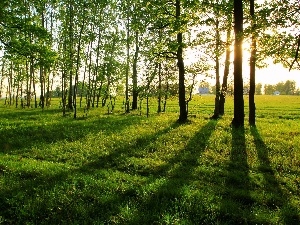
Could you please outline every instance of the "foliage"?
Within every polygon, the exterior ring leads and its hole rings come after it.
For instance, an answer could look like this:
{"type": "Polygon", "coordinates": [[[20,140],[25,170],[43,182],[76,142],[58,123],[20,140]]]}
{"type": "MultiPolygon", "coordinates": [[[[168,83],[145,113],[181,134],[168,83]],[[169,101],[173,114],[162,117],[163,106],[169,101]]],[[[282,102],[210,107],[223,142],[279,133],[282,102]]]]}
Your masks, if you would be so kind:
{"type": "MultiPolygon", "coordinates": [[[[227,46],[232,42],[231,38],[224,40],[226,32],[232,27],[233,1],[223,0],[206,1],[182,0],[145,1],[129,0],[124,1],[116,0],[111,1],[75,0],[11,1],[3,0],[0,4],[0,13],[2,17],[0,24],[0,43],[1,53],[0,92],[1,96],[6,96],[8,105],[18,104],[19,99],[31,96],[24,105],[38,107],[38,101],[44,109],[44,101],[49,107],[54,87],[60,85],[63,116],[69,110],[74,110],[75,118],[77,105],[90,107],[105,106],[109,95],[123,90],[128,106],[132,98],[129,91],[142,98],[146,95],[156,95],[158,104],[172,95],[181,95],[188,93],[194,82],[205,76],[216,74],[216,91],[218,95],[220,88],[219,75],[222,57],[227,46]],[[179,70],[175,61],[182,49],[182,55],[180,83],[177,74],[179,70]],[[76,101],[76,95],[81,96],[79,105],[76,101]]],[[[247,41],[252,33],[257,39],[256,67],[262,67],[264,59],[271,56],[275,63],[282,63],[291,69],[298,69],[297,57],[299,48],[299,10],[295,1],[281,1],[275,1],[255,4],[256,15],[252,18],[248,12],[249,4],[244,2],[244,37],[247,41]],[[253,18],[256,22],[255,30],[250,24],[253,18]]],[[[181,98],[179,106],[185,106],[184,102],[190,97],[181,98]]]]}
{"type": "Polygon", "coordinates": [[[288,80],[285,82],[280,82],[274,85],[267,84],[264,86],[264,90],[265,94],[271,95],[274,94],[275,91],[279,91],[281,95],[294,95],[296,92],[296,82],[294,81],[288,80]]]}

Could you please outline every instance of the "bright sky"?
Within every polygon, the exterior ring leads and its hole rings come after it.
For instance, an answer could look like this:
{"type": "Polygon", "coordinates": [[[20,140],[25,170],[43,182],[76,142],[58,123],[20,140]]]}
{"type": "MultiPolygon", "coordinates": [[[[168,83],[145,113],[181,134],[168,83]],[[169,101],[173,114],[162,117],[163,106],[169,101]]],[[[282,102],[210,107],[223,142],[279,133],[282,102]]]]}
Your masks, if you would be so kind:
{"type": "MultiPolygon", "coordinates": [[[[284,67],[280,64],[274,64],[271,58],[265,61],[268,65],[267,67],[262,69],[256,68],[256,83],[262,83],[263,87],[265,83],[273,85],[280,82],[284,82],[287,80],[293,80],[296,82],[296,86],[300,89],[300,70],[295,70],[289,71],[289,69],[284,67]]],[[[244,83],[249,82],[249,72],[250,74],[249,67],[249,54],[245,49],[244,54],[243,73],[243,77],[244,83]]],[[[192,51],[190,51],[190,54],[185,56],[185,64],[188,65],[193,62],[195,62],[201,57],[192,51]]],[[[209,82],[213,85],[215,84],[215,72],[211,71],[210,75],[212,75],[213,79],[205,78],[203,75],[197,78],[200,81],[204,79],[209,82]]],[[[224,70],[224,66],[220,65],[220,81],[222,85],[222,79],[224,70]]],[[[230,66],[230,70],[229,79],[233,79],[233,62],[230,66]]],[[[223,64],[224,62],[224,57],[220,58],[220,63],[223,64]]],[[[231,56],[231,62],[233,59],[233,52],[231,56]]],[[[211,63],[214,64],[213,60],[211,63]]]]}
{"type": "Polygon", "coordinates": [[[256,83],[271,84],[275,84],[279,82],[288,80],[292,80],[296,81],[297,88],[298,87],[300,87],[300,71],[295,70],[289,71],[289,69],[283,67],[283,66],[279,64],[273,65],[275,64],[270,64],[267,68],[261,69],[257,69],[256,72],[256,83]]]}

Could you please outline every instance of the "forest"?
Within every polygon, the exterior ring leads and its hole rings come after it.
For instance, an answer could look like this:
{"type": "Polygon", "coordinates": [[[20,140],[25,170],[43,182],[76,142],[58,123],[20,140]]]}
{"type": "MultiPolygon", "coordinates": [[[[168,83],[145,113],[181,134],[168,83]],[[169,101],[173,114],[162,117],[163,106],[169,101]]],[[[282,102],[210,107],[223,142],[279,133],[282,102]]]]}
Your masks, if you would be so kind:
{"type": "Polygon", "coordinates": [[[162,112],[170,95],[178,94],[179,108],[179,121],[183,122],[187,121],[188,107],[192,91],[199,82],[207,77],[215,78],[215,108],[213,117],[217,118],[224,113],[224,104],[228,87],[228,77],[233,74],[235,110],[233,122],[237,121],[237,126],[243,125],[243,79],[249,79],[250,113],[249,122],[255,124],[255,68],[267,66],[263,59],[270,57],[276,63],[281,63],[288,69],[299,69],[298,59],[299,43],[298,30],[299,5],[297,1],[230,1],[226,0],[206,1],[141,1],[129,0],[123,1],[71,0],[65,1],[51,0],[11,1],[5,0],[1,2],[0,41],[2,49],[1,53],[0,96],[7,99],[8,104],[14,104],[18,107],[45,107],[50,105],[53,90],[60,89],[63,114],[69,111],[74,112],[74,119],[77,115],[77,108],[84,107],[89,108],[108,105],[108,99],[114,98],[117,94],[124,96],[124,111],[127,113],[138,108],[139,100],[151,97],[157,98],[157,113],[162,112]],[[243,74],[243,55],[250,55],[249,62],[250,74],[243,74]]]}
{"type": "MultiPolygon", "coordinates": [[[[294,80],[287,80],[272,85],[255,82],[257,69],[268,67],[270,62],[283,65],[287,72],[300,69],[299,59],[300,41],[300,2],[295,0],[160,0],[0,0],[0,224],[221,224],[272,224],[295,225],[300,223],[300,165],[299,88],[294,80]],[[194,94],[198,88],[208,88],[211,94],[207,95],[194,94]]],[[[273,74],[266,74],[271,81],[273,74]]]]}

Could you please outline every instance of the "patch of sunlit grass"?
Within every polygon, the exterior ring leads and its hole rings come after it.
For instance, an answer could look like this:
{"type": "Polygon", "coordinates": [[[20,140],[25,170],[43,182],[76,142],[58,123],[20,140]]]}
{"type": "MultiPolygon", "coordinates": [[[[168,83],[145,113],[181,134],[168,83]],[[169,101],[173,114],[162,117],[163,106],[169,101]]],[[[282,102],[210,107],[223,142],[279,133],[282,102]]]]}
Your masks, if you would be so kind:
{"type": "MultiPolygon", "coordinates": [[[[208,224],[295,224],[299,221],[300,189],[299,171],[300,147],[299,118],[295,112],[300,109],[296,103],[299,99],[294,96],[257,96],[257,127],[251,127],[246,124],[245,129],[235,130],[230,126],[233,106],[231,96],[226,100],[226,114],[217,121],[209,119],[213,111],[214,96],[197,96],[189,105],[190,113],[195,116],[190,118],[187,124],[175,123],[178,116],[178,104],[176,99],[169,101],[166,113],[156,114],[156,101],[151,99],[150,118],[146,117],[144,107],[141,116],[139,111],[123,114],[122,101],[114,112],[107,114],[106,108],[91,109],[87,116],[83,117],[83,110],[79,110],[80,119],[74,120],[71,113],[64,117],[57,105],[43,111],[39,109],[18,109],[0,106],[0,133],[1,137],[0,148],[0,223],[10,224],[36,223],[41,224],[208,224]]],[[[248,107],[246,103],[246,121],[248,107]]]]}

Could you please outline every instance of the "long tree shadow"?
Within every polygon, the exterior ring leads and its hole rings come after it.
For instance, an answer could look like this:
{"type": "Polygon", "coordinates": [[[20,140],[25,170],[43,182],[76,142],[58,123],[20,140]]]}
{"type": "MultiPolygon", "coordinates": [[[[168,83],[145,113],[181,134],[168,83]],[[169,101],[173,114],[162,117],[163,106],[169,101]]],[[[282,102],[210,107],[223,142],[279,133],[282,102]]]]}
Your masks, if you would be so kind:
{"type": "Polygon", "coordinates": [[[131,168],[132,164],[127,164],[125,163],[128,157],[142,157],[147,153],[142,150],[150,144],[156,140],[159,137],[178,127],[179,125],[178,123],[174,123],[164,128],[159,130],[154,133],[142,136],[136,136],[132,142],[128,143],[124,140],[123,144],[119,147],[115,149],[111,150],[109,154],[103,155],[96,157],[92,161],[85,164],[79,169],[81,172],[85,172],[90,173],[96,170],[108,168],[111,168],[116,170],[120,170],[121,172],[134,173],[137,175],[144,175],[142,176],[150,175],[154,175],[161,172],[157,170],[153,171],[148,169],[143,169],[131,168]]]}
{"type": "Polygon", "coordinates": [[[138,210],[130,218],[126,223],[129,224],[155,224],[174,223],[179,220],[182,223],[203,224],[208,215],[202,214],[205,210],[201,203],[192,202],[184,204],[184,188],[191,184],[194,181],[201,177],[201,174],[195,175],[195,169],[201,160],[201,156],[205,149],[218,121],[210,120],[207,124],[201,127],[187,143],[184,149],[183,149],[173,157],[169,159],[167,164],[161,167],[158,174],[150,177],[149,182],[145,185],[148,187],[154,186],[156,188],[141,196],[137,195],[135,200],[138,210]],[[197,205],[200,207],[191,208],[191,205],[197,205]]]}
{"type": "Polygon", "coordinates": [[[275,172],[272,168],[271,163],[269,157],[269,148],[264,142],[257,128],[253,126],[251,129],[251,133],[254,138],[254,142],[256,147],[258,159],[260,163],[259,169],[263,175],[265,184],[264,187],[268,196],[266,196],[266,204],[268,208],[272,209],[276,209],[280,208],[281,214],[281,219],[280,223],[288,225],[293,224],[300,224],[300,216],[298,211],[295,207],[290,204],[288,194],[284,192],[275,176],[275,172]]]}
{"type": "Polygon", "coordinates": [[[146,168],[142,168],[138,170],[135,168],[130,168],[127,163],[130,156],[139,154],[135,151],[137,144],[141,150],[154,141],[160,136],[165,134],[179,126],[179,124],[175,123],[167,127],[151,134],[141,137],[136,137],[134,141],[130,143],[123,140],[119,140],[118,148],[111,150],[109,154],[95,157],[93,161],[85,164],[80,167],[66,170],[62,168],[59,172],[52,174],[44,174],[37,171],[22,171],[12,175],[18,177],[18,182],[9,189],[1,190],[0,197],[1,204],[0,209],[2,218],[14,224],[22,223],[28,221],[46,221],[46,224],[71,223],[73,222],[78,223],[81,219],[84,224],[94,221],[101,221],[101,223],[109,223],[112,216],[119,213],[119,205],[123,202],[136,195],[134,189],[129,188],[126,190],[118,189],[118,180],[110,181],[109,175],[104,175],[106,170],[123,172],[125,174],[130,174],[135,173],[138,175],[149,176],[157,174],[158,171],[148,171],[145,174],[146,168]],[[88,193],[89,187],[88,183],[83,177],[89,177],[93,180],[99,176],[105,176],[105,183],[111,184],[117,191],[113,192],[107,190],[106,184],[97,185],[97,191],[91,190],[94,195],[88,193]],[[48,194],[58,189],[62,189],[66,194],[59,196],[52,195],[57,198],[50,200],[48,194]],[[38,196],[44,200],[46,206],[52,205],[52,208],[46,208],[43,204],[32,204],[34,196],[38,196]],[[33,205],[32,212],[29,212],[22,208],[29,203],[33,205]],[[18,201],[9,199],[14,199],[16,195],[24,197],[18,201]],[[14,218],[14,215],[19,215],[23,209],[23,217],[14,218]],[[101,196],[106,192],[108,192],[106,199],[101,196]],[[67,195],[67,201],[60,198],[67,195]],[[82,211],[82,205],[86,208],[82,211]],[[32,218],[31,213],[36,217],[32,218]]]}
{"type": "Polygon", "coordinates": [[[237,128],[232,127],[232,147],[230,155],[230,160],[228,164],[227,170],[227,174],[225,179],[224,192],[222,198],[220,209],[220,218],[221,224],[249,224],[249,215],[247,215],[250,210],[249,209],[254,202],[250,195],[250,188],[249,167],[247,161],[247,156],[245,140],[245,131],[243,127],[237,128]],[[245,213],[241,213],[241,211],[245,211],[245,213]],[[246,215],[242,218],[241,215],[246,215]]]}
{"type": "Polygon", "coordinates": [[[80,140],[90,134],[96,134],[99,132],[103,132],[108,134],[120,132],[130,126],[137,124],[141,121],[142,117],[136,116],[117,116],[111,117],[96,118],[92,118],[91,120],[74,120],[70,118],[62,118],[62,120],[46,125],[41,123],[28,125],[7,127],[0,130],[0,135],[1,139],[0,146],[0,152],[11,154],[20,154],[30,152],[31,147],[34,146],[43,149],[45,145],[55,143],[64,140],[73,142],[74,141],[80,140]]]}
{"type": "Polygon", "coordinates": [[[38,116],[39,117],[52,115],[54,116],[58,114],[60,115],[62,114],[61,112],[62,110],[58,108],[49,108],[42,110],[41,108],[33,109],[17,109],[13,107],[10,108],[6,108],[4,111],[0,112],[0,115],[1,119],[7,119],[13,121],[18,119],[19,120],[24,120],[22,119],[31,120],[36,120],[38,116]]]}

